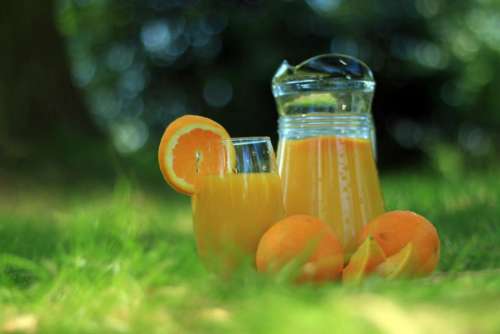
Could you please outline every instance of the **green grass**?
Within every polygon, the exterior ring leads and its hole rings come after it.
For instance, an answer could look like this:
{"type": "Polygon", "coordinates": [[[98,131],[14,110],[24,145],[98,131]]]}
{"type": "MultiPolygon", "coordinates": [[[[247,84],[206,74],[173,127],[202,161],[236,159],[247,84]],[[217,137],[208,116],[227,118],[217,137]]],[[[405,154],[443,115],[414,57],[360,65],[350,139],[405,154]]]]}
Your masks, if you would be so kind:
{"type": "Polygon", "coordinates": [[[371,278],[358,287],[333,283],[320,286],[298,286],[277,282],[244,268],[232,281],[222,281],[205,271],[197,259],[191,228],[189,200],[165,190],[152,192],[124,180],[118,181],[112,189],[100,186],[51,187],[14,182],[0,189],[0,332],[19,331],[46,333],[290,333],[500,333],[500,172],[483,172],[463,175],[449,179],[428,173],[392,174],[382,178],[387,209],[412,209],[422,214],[435,223],[442,239],[442,255],[438,272],[425,279],[391,282],[371,278]]]}

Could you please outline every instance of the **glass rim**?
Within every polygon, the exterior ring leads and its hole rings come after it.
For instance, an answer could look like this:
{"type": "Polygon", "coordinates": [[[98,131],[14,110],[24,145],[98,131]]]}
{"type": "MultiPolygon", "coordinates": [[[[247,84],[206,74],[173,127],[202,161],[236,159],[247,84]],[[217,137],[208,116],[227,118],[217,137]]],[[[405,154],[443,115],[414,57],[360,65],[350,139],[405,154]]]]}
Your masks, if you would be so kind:
{"type": "Polygon", "coordinates": [[[225,143],[231,142],[234,145],[238,145],[253,144],[270,143],[272,139],[268,136],[249,136],[247,137],[234,137],[226,139],[222,139],[221,141],[225,143]]]}

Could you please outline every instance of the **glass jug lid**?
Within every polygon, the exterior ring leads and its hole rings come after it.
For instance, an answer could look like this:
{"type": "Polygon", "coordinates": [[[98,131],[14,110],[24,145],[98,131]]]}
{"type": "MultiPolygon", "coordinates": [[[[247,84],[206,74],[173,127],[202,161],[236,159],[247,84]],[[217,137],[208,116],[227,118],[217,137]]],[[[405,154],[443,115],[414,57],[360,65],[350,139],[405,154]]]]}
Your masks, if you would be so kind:
{"type": "Polygon", "coordinates": [[[285,60],[278,69],[273,78],[272,83],[273,94],[277,102],[278,110],[281,115],[300,114],[305,114],[313,112],[369,112],[375,87],[375,83],[372,72],[368,66],[356,58],[339,54],[326,54],[313,57],[293,67],[285,60]]]}

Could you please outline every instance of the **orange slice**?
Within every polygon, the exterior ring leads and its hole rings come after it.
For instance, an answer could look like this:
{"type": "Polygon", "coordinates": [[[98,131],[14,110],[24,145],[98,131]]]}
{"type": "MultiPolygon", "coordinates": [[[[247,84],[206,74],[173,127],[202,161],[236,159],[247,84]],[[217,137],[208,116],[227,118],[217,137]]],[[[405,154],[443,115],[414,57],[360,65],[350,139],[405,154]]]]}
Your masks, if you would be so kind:
{"type": "Polygon", "coordinates": [[[229,134],[221,125],[214,121],[204,117],[192,115],[185,115],[170,123],[163,134],[158,151],[158,158],[161,171],[166,182],[177,191],[184,194],[191,195],[195,192],[195,182],[197,175],[205,175],[218,172],[223,170],[227,151],[222,140],[230,138],[229,134]]]}
{"type": "Polygon", "coordinates": [[[418,265],[416,257],[415,248],[413,243],[408,243],[404,248],[394,255],[390,256],[375,269],[375,270],[380,276],[391,279],[402,278],[409,278],[415,275],[418,265]]]}
{"type": "Polygon", "coordinates": [[[343,282],[358,282],[373,271],[374,271],[377,266],[386,260],[384,252],[376,240],[370,235],[352,256],[348,264],[343,271],[343,282]]]}

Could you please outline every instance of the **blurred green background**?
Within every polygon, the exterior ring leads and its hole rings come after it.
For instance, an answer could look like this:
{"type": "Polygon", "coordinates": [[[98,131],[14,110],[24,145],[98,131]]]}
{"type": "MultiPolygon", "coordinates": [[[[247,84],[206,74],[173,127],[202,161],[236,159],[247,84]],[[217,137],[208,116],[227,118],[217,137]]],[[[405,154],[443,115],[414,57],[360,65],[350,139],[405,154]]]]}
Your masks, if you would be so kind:
{"type": "Polygon", "coordinates": [[[500,332],[500,112],[500,2],[496,0],[412,0],[390,1],[301,0],[219,0],[5,0],[0,7],[0,333],[330,333],[459,334],[500,332]],[[205,115],[222,123],[233,136],[270,135],[276,144],[277,115],[270,87],[271,76],[285,58],[293,65],[311,56],[330,52],[346,53],[362,59],[373,69],[377,84],[373,107],[378,139],[378,159],[386,210],[409,209],[419,212],[435,224],[441,238],[441,260],[436,273],[420,280],[385,281],[374,277],[355,287],[333,282],[322,286],[297,286],[255,273],[251,267],[244,268],[230,281],[222,281],[205,270],[198,260],[193,238],[189,197],[175,194],[163,181],[157,165],[156,149],[163,131],[169,122],[185,113],[205,115]]]}
{"type": "Polygon", "coordinates": [[[276,143],[276,111],[270,88],[271,76],[285,58],[293,65],[316,54],[332,52],[350,54],[363,60],[374,70],[377,86],[373,109],[378,135],[379,164],[382,171],[412,167],[430,167],[442,172],[458,173],[471,165],[486,166],[498,156],[500,117],[500,3],[493,0],[450,1],[446,0],[408,0],[388,2],[367,1],[356,3],[339,0],[274,1],[120,0],[68,0],[36,2],[24,0],[6,2],[0,14],[0,33],[3,48],[0,57],[0,156],[2,169],[47,174],[112,175],[117,163],[124,169],[159,183],[154,154],[162,132],[168,123],[182,114],[201,114],[215,119],[224,125],[233,136],[270,135],[276,143]],[[84,163],[87,171],[77,170],[84,163]]]}

